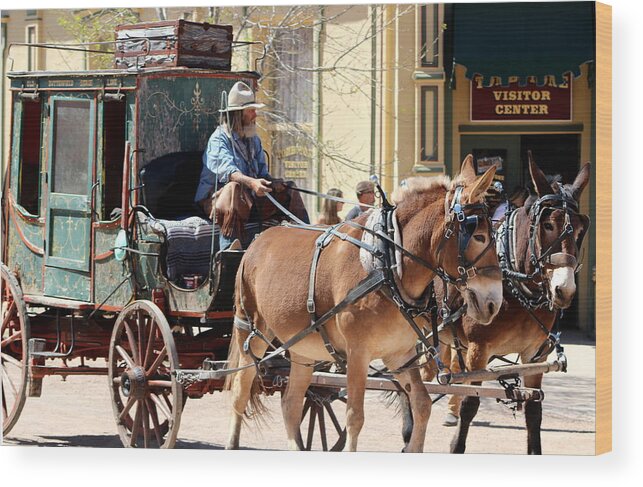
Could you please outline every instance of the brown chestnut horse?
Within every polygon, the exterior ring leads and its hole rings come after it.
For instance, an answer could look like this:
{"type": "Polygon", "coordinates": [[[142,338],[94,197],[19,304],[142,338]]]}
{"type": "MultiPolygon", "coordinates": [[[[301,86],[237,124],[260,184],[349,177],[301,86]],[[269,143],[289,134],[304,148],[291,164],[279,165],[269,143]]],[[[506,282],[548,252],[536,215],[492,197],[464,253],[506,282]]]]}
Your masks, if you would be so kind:
{"type": "MultiPolygon", "coordinates": [[[[584,164],[571,185],[550,184],[529,154],[529,165],[531,176],[537,195],[529,198],[523,207],[515,209],[509,219],[513,228],[510,246],[514,247],[509,256],[505,245],[498,248],[505,253],[506,261],[501,257],[501,264],[505,275],[504,304],[490,326],[483,326],[470,316],[463,317],[456,325],[458,339],[465,348],[464,365],[468,371],[484,369],[491,357],[517,353],[522,363],[544,362],[553,348],[553,337],[549,336],[560,310],[569,308],[576,291],[575,275],[577,268],[578,250],[589,225],[589,217],[577,212],[580,196],[590,179],[590,164],[584,164]],[[531,279],[511,280],[511,272],[516,276],[531,276],[531,279]]],[[[464,453],[469,428],[479,408],[480,397],[467,396],[460,402],[459,396],[452,395],[449,404],[451,414],[460,416],[451,446],[451,453],[464,453]]],[[[527,450],[529,454],[542,454],[541,439],[542,403],[529,401],[524,406],[528,441],[527,450]]],[[[445,329],[440,334],[440,341],[448,346],[442,348],[442,361],[451,364],[452,372],[460,372],[461,366],[453,347],[455,342],[452,329],[445,329]]],[[[523,377],[523,386],[541,389],[543,374],[523,377]]],[[[407,437],[412,420],[408,413],[408,407],[403,399],[405,426],[403,436],[407,437]]],[[[435,368],[432,364],[422,371],[424,380],[431,380],[435,374],[435,368]]],[[[505,221],[497,238],[503,240],[507,225],[505,221]]]]}
{"type": "MultiPolygon", "coordinates": [[[[266,230],[251,244],[243,258],[237,277],[235,326],[227,366],[245,368],[228,377],[227,385],[232,391],[232,409],[228,449],[238,448],[242,422],[248,403],[255,406],[259,391],[253,385],[256,375],[254,359],[263,356],[274,336],[283,344],[311,326],[311,318],[307,305],[312,262],[319,233],[308,229],[281,226],[266,230]]],[[[347,370],[347,443],[350,451],[356,451],[358,437],[364,421],[364,394],[369,362],[380,357],[389,369],[397,371],[396,378],[408,392],[416,426],[405,451],[422,452],[431,403],[417,368],[401,368],[416,356],[417,335],[401,315],[397,305],[380,289],[365,295],[328,320],[324,327],[332,348],[345,357],[347,370]]],[[[455,238],[443,239],[450,221],[448,208],[458,194],[463,205],[479,206],[496,170],[476,178],[471,155],[464,162],[460,176],[453,181],[445,177],[410,179],[393,194],[404,249],[452,276],[457,276],[461,255],[455,238]]],[[[368,275],[360,260],[360,247],[348,241],[334,237],[319,255],[314,286],[314,303],[319,317],[342,301],[368,275]]],[[[502,284],[495,252],[487,250],[492,236],[489,218],[480,219],[464,251],[464,258],[480,269],[494,270],[488,273],[479,272],[465,282],[460,291],[468,305],[469,314],[479,322],[491,322],[502,301],[502,284]]],[[[289,348],[291,367],[287,388],[282,398],[282,410],[286,427],[289,449],[303,449],[300,427],[305,393],[310,383],[315,362],[333,360],[320,333],[310,333],[289,348]]],[[[405,255],[402,262],[404,270],[400,282],[401,293],[412,300],[419,300],[437,273],[405,255]]],[[[338,230],[359,241],[365,230],[344,223],[338,230]]],[[[357,218],[356,224],[365,225],[369,214],[357,218]]]]}

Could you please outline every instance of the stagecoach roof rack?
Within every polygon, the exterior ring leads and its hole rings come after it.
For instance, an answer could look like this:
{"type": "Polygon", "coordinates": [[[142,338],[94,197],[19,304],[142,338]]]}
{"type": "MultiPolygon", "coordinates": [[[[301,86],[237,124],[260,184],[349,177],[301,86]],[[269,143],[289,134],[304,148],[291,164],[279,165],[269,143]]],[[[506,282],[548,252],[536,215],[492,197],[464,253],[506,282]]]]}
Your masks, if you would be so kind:
{"type": "MultiPolygon", "coordinates": [[[[13,72],[13,68],[14,58],[11,57],[11,48],[15,46],[24,47],[31,47],[41,49],[51,49],[65,51],[72,51],[106,55],[109,54],[117,54],[116,50],[107,50],[91,49],[92,46],[101,46],[114,45],[124,42],[122,38],[109,41],[97,41],[81,43],[28,43],[16,42],[10,43],[7,49],[8,73],[29,73],[32,75],[38,75],[45,74],[51,75],[56,73],[40,71],[19,71],[13,72]]],[[[146,72],[154,70],[173,68],[186,68],[183,66],[155,66],[151,67],[140,67],[135,69],[117,68],[61,72],[59,73],[67,75],[75,72],[82,73],[96,73],[112,71],[120,73],[125,72],[137,72],[144,69],[146,72]]],[[[232,40],[230,46],[232,49],[244,46],[257,45],[262,46],[263,53],[255,61],[255,71],[244,71],[244,73],[258,73],[257,65],[261,60],[265,58],[266,52],[265,46],[262,42],[256,41],[236,41],[232,40]]],[[[165,38],[161,36],[151,37],[129,37],[126,39],[134,41],[139,40],[149,44],[150,40],[162,39],[165,38]]],[[[196,67],[188,69],[207,69],[211,71],[219,71],[219,69],[205,68],[200,68],[196,67]]]]}

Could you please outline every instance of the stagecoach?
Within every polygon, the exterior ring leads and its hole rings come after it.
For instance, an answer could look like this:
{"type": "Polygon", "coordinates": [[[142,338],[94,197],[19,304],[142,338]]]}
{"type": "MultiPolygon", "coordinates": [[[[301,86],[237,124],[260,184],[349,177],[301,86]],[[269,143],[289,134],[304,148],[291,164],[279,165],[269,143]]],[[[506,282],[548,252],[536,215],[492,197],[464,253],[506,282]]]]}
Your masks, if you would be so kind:
{"type": "MultiPolygon", "coordinates": [[[[3,181],[2,204],[2,375],[3,435],[7,435],[18,420],[26,399],[39,396],[46,376],[107,375],[118,433],[125,446],[171,448],[175,443],[185,402],[222,389],[228,348],[232,331],[234,281],[244,250],[217,251],[218,232],[192,202],[201,169],[203,148],[218,122],[221,94],[239,80],[256,87],[260,74],[212,68],[138,61],[107,70],[67,72],[10,72],[11,108],[11,149],[3,181]]],[[[345,380],[325,369],[316,373],[305,405],[309,450],[316,425],[320,427],[322,449],[342,449],[346,433],[333,411],[333,402],[345,401],[345,380]]],[[[433,384],[431,391],[526,400],[542,398],[541,390],[505,389],[433,384]]],[[[288,361],[277,358],[262,364],[264,393],[282,392],[288,379],[288,361]]],[[[381,374],[368,380],[368,389],[396,390],[395,382],[381,374]]],[[[149,44],[141,57],[151,60],[149,44]]]]}

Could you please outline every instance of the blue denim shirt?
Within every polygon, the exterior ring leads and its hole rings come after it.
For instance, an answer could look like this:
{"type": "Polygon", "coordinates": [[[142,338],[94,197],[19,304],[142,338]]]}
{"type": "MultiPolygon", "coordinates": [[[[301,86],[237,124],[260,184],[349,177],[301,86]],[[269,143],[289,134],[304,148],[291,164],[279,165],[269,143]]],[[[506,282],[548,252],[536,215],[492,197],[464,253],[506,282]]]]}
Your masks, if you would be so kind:
{"type": "Polygon", "coordinates": [[[218,178],[218,189],[229,182],[231,173],[238,171],[247,176],[255,178],[268,177],[268,171],[260,139],[257,135],[251,139],[251,146],[254,156],[250,162],[245,160],[238,146],[244,143],[238,134],[233,133],[233,138],[238,145],[233,153],[233,143],[221,125],[212,134],[203,155],[203,168],[194,201],[197,202],[207,197],[214,190],[215,182],[218,178]]]}

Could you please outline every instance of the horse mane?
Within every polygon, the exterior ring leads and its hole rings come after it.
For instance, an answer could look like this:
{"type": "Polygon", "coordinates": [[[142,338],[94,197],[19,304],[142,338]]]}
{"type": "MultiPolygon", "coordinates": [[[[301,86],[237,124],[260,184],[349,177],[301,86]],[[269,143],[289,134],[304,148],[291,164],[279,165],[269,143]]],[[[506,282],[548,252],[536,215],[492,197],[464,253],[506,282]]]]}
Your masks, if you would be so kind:
{"type": "Polygon", "coordinates": [[[408,197],[415,195],[419,196],[428,193],[433,192],[435,189],[440,188],[449,191],[457,184],[462,182],[463,179],[460,175],[452,179],[447,175],[442,175],[433,177],[425,177],[419,176],[407,178],[395,189],[391,195],[392,202],[397,205],[408,197]]]}

